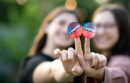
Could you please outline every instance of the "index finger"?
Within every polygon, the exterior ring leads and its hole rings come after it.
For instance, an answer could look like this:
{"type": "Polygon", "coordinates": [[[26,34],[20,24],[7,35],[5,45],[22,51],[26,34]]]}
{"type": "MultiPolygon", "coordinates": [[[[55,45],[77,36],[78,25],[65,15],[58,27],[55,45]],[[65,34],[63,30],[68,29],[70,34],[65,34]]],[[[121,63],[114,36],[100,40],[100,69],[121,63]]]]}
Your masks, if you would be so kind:
{"type": "Polygon", "coordinates": [[[85,55],[90,53],[90,39],[89,38],[85,38],[85,46],[84,44],[85,50],[85,55]]]}
{"type": "Polygon", "coordinates": [[[82,49],[81,42],[80,38],[74,38],[75,43],[75,47],[76,51],[78,51],[82,53],[82,49]]]}

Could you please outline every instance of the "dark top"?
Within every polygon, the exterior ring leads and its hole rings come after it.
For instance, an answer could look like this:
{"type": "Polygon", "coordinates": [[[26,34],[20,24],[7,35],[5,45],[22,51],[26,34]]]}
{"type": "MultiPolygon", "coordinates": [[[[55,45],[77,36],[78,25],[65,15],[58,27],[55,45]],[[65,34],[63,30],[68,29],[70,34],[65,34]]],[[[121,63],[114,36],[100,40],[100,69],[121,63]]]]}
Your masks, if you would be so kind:
{"type": "Polygon", "coordinates": [[[29,56],[24,59],[21,64],[20,69],[19,82],[20,83],[33,83],[32,75],[35,68],[41,63],[45,61],[51,61],[55,60],[51,57],[47,56],[47,55],[40,52],[38,53],[34,56],[29,56]]]}
{"type": "MultiPolygon", "coordinates": [[[[33,79],[32,78],[34,69],[41,63],[45,61],[52,61],[55,59],[47,55],[42,53],[43,52],[40,52],[38,53],[34,56],[29,56],[25,58],[24,59],[21,64],[20,68],[19,79],[19,83],[33,83],[33,79]]],[[[73,79],[74,80],[67,82],[70,83],[84,83],[84,80],[86,79],[82,78],[83,75],[79,76],[78,76],[73,79]]]]}

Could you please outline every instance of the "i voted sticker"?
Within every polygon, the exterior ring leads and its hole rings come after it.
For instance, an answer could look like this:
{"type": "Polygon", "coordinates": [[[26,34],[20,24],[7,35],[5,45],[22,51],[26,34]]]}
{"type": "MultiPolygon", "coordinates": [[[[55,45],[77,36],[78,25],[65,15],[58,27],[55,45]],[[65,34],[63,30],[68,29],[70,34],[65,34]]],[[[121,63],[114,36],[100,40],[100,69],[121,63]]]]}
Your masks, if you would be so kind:
{"type": "Polygon", "coordinates": [[[77,38],[81,36],[83,31],[83,28],[81,24],[77,22],[71,22],[73,23],[69,24],[67,31],[67,33],[71,36],[69,37],[76,38],[77,38]]]}
{"type": "Polygon", "coordinates": [[[95,36],[96,28],[95,24],[94,24],[90,22],[89,22],[83,25],[83,35],[87,38],[91,38],[95,36]]]}

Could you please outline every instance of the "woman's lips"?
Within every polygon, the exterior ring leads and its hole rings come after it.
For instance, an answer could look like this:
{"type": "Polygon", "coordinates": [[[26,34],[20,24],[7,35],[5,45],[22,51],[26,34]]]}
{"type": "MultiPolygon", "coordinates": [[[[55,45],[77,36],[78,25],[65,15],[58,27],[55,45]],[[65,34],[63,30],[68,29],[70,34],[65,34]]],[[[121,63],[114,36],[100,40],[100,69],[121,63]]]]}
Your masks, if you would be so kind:
{"type": "Polygon", "coordinates": [[[68,37],[64,34],[58,34],[60,35],[56,36],[62,40],[68,40],[70,38],[68,37]]]}
{"type": "Polygon", "coordinates": [[[107,38],[96,38],[96,41],[95,42],[103,44],[109,41],[109,39],[107,38]]]}

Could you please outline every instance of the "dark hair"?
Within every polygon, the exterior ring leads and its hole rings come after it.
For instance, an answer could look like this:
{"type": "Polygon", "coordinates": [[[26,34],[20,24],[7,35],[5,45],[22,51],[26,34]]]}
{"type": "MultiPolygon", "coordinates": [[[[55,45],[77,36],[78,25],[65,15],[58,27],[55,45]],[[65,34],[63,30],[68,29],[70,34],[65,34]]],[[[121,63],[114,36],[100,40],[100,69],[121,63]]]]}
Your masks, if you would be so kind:
{"type": "Polygon", "coordinates": [[[128,18],[128,14],[126,10],[122,5],[116,4],[110,4],[112,5],[107,5],[99,7],[96,11],[93,16],[93,20],[94,18],[98,13],[106,11],[110,11],[114,16],[115,20],[116,20],[119,31],[119,36],[120,34],[118,42],[114,46],[111,50],[111,54],[114,55],[120,54],[118,55],[125,54],[130,55],[130,28],[128,18]]]}

